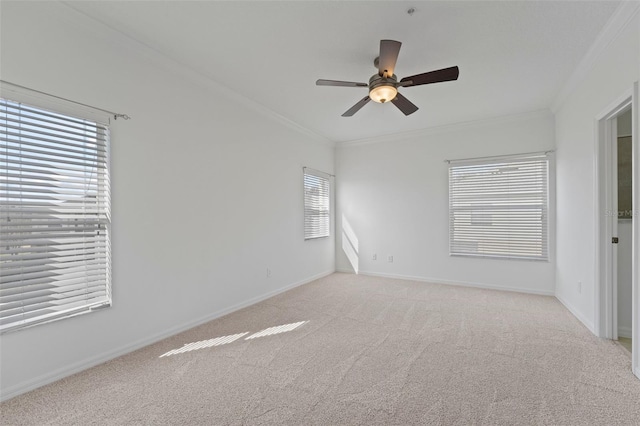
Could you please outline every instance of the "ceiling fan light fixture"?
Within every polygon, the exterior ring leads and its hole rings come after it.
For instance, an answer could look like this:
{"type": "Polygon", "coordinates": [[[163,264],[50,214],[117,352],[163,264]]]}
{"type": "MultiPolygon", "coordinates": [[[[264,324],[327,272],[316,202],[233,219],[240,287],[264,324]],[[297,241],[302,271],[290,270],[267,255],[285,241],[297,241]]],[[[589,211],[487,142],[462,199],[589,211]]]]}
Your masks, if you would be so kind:
{"type": "Polygon", "coordinates": [[[391,85],[380,85],[371,89],[369,93],[369,97],[375,102],[380,103],[384,103],[392,100],[396,98],[397,92],[396,86],[391,85]]]}

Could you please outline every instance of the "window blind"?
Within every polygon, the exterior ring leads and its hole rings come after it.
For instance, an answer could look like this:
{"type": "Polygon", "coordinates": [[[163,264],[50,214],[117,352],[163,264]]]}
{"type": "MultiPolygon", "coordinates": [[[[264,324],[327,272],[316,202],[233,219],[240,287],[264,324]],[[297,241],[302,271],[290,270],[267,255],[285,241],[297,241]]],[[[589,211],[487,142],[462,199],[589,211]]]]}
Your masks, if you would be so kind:
{"type": "Polygon", "coordinates": [[[310,239],[330,236],[330,185],[329,176],[321,172],[312,171],[311,169],[305,168],[303,173],[304,181],[304,236],[305,240],[310,239]]]}
{"type": "Polygon", "coordinates": [[[111,267],[110,260],[109,130],[106,125],[1,98],[0,104],[0,331],[4,332],[89,311],[111,303],[110,284],[111,267]]]}
{"type": "Polygon", "coordinates": [[[479,161],[463,164],[452,164],[449,169],[449,211],[450,255],[457,255],[538,260],[548,260],[548,159],[546,155],[512,157],[489,161],[479,161]]]}

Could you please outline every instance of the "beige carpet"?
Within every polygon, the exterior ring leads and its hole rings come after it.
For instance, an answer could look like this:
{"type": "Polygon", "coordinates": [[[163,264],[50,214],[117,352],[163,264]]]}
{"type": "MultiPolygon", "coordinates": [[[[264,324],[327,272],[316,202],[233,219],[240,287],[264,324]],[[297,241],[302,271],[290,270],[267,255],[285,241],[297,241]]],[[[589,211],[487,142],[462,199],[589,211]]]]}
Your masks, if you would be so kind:
{"type": "Polygon", "coordinates": [[[629,358],[618,344],[593,337],[557,300],[549,297],[340,274],[334,274],[148,347],[1,404],[0,425],[96,424],[201,425],[281,424],[304,425],[507,424],[640,425],[640,381],[631,374],[629,358]]]}

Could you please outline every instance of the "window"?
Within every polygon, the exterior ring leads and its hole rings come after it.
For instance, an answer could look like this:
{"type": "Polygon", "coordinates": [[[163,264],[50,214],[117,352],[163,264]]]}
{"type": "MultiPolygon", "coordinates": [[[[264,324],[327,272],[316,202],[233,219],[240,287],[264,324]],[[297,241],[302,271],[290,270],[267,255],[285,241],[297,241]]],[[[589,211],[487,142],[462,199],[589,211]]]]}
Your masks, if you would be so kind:
{"type": "Polygon", "coordinates": [[[538,260],[548,260],[548,157],[544,154],[488,160],[452,162],[449,169],[449,216],[450,250],[451,255],[538,260]]]}
{"type": "Polygon", "coordinates": [[[305,240],[310,239],[330,236],[330,186],[329,175],[308,168],[304,168],[303,177],[304,175],[304,236],[305,240]]]}
{"type": "Polygon", "coordinates": [[[106,125],[9,100],[2,97],[0,101],[0,243],[0,331],[4,332],[82,313],[111,304],[110,277],[111,273],[110,262],[109,130],[106,125]]]}

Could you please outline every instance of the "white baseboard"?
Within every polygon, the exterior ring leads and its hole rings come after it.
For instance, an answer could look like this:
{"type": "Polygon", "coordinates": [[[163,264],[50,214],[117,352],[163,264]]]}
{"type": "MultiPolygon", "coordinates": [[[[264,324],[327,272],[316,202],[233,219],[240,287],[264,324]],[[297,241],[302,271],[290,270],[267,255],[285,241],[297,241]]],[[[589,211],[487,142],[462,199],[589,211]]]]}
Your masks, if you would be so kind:
{"type": "Polygon", "coordinates": [[[593,322],[588,320],[584,315],[565,299],[560,296],[556,294],[555,297],[563,304],[565,308],[579,320],[587,329],[597,336],[598,334],[595,329],[595,326],[593,322]]]}
{"type": "Polygon", "coordinates": [[[172,327],[159,333],[152,335],[102,354],[80,361],[2,390],[0,397],[0,401],[5,401],[22,394],[69,376],[157,342],[174,335],[218,318],[262,301],[299,286],[303,285],[334,273],[333,269],[304,279],[242,302],[180,325],[172,327]]]}
{"type": "MultiPolygon", "coordinates": [[[[548,296],[554,296],[554,291],[549,291],[536,289],[512,287],[496,285],[484,283],[446,280],[437,278],[411,276],[405,275],[381,273],[369,271],[360,271],[359,274],[363,275],[415,281],[438,284],[469,287],[486,289],[507,291],[548,296]]],[[[335,272],[355,273],[352,270],[339,269],[335,272]]]]}
{"type": "Polygon", "coordinates": [[[619,337],[632,338],[632,327],[618,326],[618,335],[619,337]]]}
{"type": "MultiPolygon", "coordinates": [[[[464,282],[445,280],[434,278],[419,277],[402,275],[381,273],[368,271],[360,271],[359,274],[371,276],[375,276],[398,279],[402,279],[439,284],[460,286],[498,290],[540,295],[554,296],[590,331],[596,335],[595,328],[592,322],[588,320],[576,309],[569,303],[553,292],[535,289],[519,288],[507,287],[474,282],[464,282]]],[[[335,272],[354,273],[354,271],[346,269],[339,269],[335,272]]]]}

